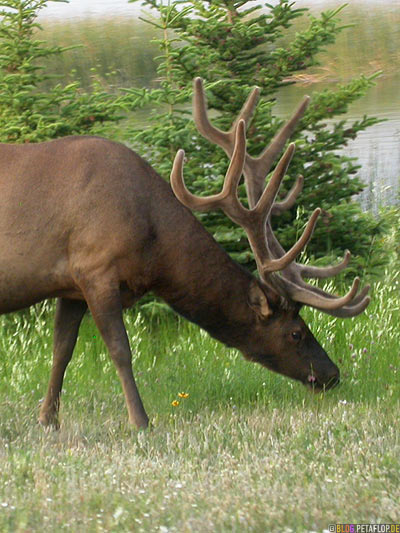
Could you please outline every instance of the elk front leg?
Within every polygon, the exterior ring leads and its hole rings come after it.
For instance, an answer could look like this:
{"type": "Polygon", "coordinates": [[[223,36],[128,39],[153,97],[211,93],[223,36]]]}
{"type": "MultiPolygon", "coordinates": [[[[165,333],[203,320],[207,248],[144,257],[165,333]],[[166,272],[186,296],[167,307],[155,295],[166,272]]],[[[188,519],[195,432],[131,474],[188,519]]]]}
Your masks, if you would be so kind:
{"type": "Polygon", "coordinates": [[[71,358],[76,342],[81,321],[87,308],[86,302],[61,298],[57,300],[54,332],[53,363],[47,393],[40,411],[39,422],[46,426],[51,425],[57,428],[59,427],[58,416],[61,392],[65,370],[71,358]]]}
{"type": "Polygon", "coordinates": [[[112,288],[115,280],[105,279],[104,278],[100,281],[96,282],[91,281],[83,290],[92,316],[109,351],[111,357],[116,367],[122,386],[125,397],[130,423],[134,425],[138,428],[146,428],[148,425],[148,417],[145,411],[133,376],[131,360],[132,358],[129,342],[123,320],[122,311],[121,298],[119,288],[112,288]]]}

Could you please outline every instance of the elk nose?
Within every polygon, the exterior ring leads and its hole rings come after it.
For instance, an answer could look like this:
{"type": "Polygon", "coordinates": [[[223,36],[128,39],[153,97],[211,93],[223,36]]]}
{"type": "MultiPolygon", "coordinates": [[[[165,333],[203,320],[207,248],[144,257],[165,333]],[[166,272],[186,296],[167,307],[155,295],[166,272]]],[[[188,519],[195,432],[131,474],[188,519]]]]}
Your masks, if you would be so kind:
{"type": "Polygon", "coordinates": [[[335,368],[325,377],[326,388],[332,388],[336,386],[340,383],[340,373],[339,369],[335,366],[335,368]]]}

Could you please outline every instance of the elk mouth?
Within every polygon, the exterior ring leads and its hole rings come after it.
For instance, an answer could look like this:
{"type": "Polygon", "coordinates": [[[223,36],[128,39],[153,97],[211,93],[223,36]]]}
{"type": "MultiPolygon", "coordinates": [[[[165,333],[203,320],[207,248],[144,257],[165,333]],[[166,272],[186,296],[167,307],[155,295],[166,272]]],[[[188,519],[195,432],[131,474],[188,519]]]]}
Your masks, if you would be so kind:
{"type": "Polygon", "coordinates": [[[322,381],[318,379],[318,377],[311,373],[307,377],[303,382],[308,388],[314,392],[320,392],[323,390],[328,390],[336,387],[340,382],[340,378],[337,376],[331,377],[330,379],[322,381]]]}

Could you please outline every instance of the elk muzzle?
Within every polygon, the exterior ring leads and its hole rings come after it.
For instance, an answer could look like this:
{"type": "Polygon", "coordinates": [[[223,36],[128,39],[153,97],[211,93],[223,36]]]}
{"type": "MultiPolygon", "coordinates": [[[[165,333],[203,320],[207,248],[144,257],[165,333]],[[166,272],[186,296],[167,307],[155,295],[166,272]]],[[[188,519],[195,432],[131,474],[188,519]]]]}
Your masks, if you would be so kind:
{"type": "Polygon", "coordinates": [[[304,384],[315,390],[324,390],[331,389],[340,383],[340,372],[338,367],[333,362],[325,351],[311,334],[308,338],[308,346],[305,347],[306,351],[310,354],[306,363],[308,367],[307,372],[307,377],[302,380],[304,384]]]}
{"type": "Polygon", "coordinates": [[[337,366],[331,361],[329,367],[325,369],[321,372],[315,372],[313,368],[311,368],[306,380],[303,383],[312,389],[317,391],[330,389],[338,385],[340,381],[340,372],[337,366]]]}

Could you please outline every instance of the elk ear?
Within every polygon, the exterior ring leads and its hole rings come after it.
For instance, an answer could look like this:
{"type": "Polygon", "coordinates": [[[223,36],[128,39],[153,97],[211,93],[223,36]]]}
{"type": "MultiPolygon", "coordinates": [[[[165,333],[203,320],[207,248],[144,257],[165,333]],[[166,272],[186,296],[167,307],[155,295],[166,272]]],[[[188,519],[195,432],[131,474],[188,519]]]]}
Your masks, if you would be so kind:
{"type": "Polygon", "coordinates": [[[270,317],[273,312],[268,302],[267,296],[263,290],[257,282],[253,281],[250,287],[248,295],[248,302],[250,306],[257,314],[260,318],[265,319],[270,317]]]}

